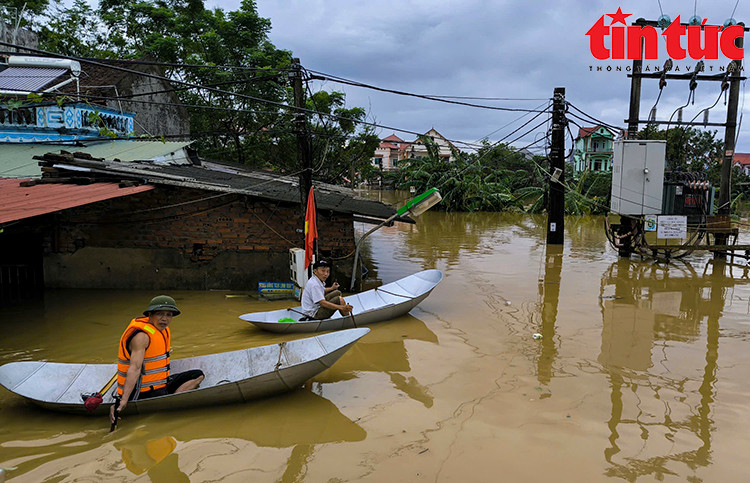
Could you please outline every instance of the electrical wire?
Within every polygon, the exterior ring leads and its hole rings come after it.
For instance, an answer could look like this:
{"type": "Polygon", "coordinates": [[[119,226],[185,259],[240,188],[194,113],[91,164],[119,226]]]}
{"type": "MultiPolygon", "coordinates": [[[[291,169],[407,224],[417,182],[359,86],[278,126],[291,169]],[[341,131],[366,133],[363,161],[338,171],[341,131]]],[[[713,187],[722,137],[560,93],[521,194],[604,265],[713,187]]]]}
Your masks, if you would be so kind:
{"type": "Polygon", "coordinates": [[[701,115],[701,113],[709,111],[714,107],[715,107],[721,98],[725,90],[721,90],[716,100],[711,106],[701,110],[691,119],[690,123],[691,123],[701,115]]]}
{"type": "Polygon", "coordinates": [[[737,0],[731,15],[730,14],[730,18],[733,18],[736,11],[737,7],[739,3],[739,0],[737,0]]]}
{"type": "Polygon", "coordinates": [[[253,67],[229,65],[214,64],[216,65],[202,64],[168,63],[168,62],[149,61],[134,59],[102,59],[86,57],[81,57],[81,62],[97,62],[103,60],[115,61],[119,63],[135,64],[140,65],[150,65],[172,67],[201,68],[240,70],[262,72],[275,71],[286,72],[292,70],[289,68],[275,68],[253,67]]]}
{"type": "MultiPolygon", "coordinates": [[[[188,87],[206,90],[212,92],[236,97],[276,106],[290,111],[302,113],[316,113],[309,109],[292,106],[279,102],[219,89],[205,87],[198,84],[172,79],[165,77],[107,64],[105,63],[88,61],[89,63],[103,67],[164,81],[171,83],[176,83],[188,87]]],[[[423,134],[412,131],[386,126],[327,113],[320,114],[333,119],[341,120],[374,127],[379,127],[384,129],[413,134],[418,136],[423,134]]],[[[19,46],[5,42],[0,41],[0,45],[10,46],[37,53],[48,55],[57,58],[63,58],[71,60],[81,60],[76,57],[53,53],[29,47],[19,46]]],[[[461,141],[451,141],[455,143],[468,144],[461,141]]]]}
{"type": "MultiPolygon", "coordinates": [[[[567,105],[577,111],[584,116],[588,117],[590,119],[599,124],[615,131],[621,131],[622,128],[607,123],[598,119],[583,111],[570,102],[566,102],[567,105]]],[[[585,119],[575,116],[577,117],[585,122],[592,122],[585,119]]]]}
{"type": "Polygon", "coordinates": [[[690,102],[694,95],[694,90],[690,89],[688,97],[686,104],[675,109],[670,117],[668,121],[666,130],[665,135],[665,139],[668,140],[668,134],[670,127],[670,125],[675,113],[676,113],[680,110],[686,107],[690,104],[690,102]]]}
{"type": "Polygon", "coordinates": [[[308,71],[317,74],[316,79],[320,76],[320,80],[327,80],[344,84],[398,95],[418,98],[440,102],[471,107],[493,110],[516,112],[539,112],[534,110],[515,108],[510,108],[469,103],[439,97],[435,97],[426,95],[413,93],[380,87],[340,77],[316,71],[310,70],[308,71]]]}
{"type": "Polygon", "coordinates": [[[461,96],[455,96],[435,95],[427,94],[426,96],[433,98],[453,99],[476,100],[501,101],[548,101],[548,98],[520,98],[498,97],[483,97],[461,96]]]}
{"type": "MultiPolygon", "coordinates": [[[[489,137],[505,128],[518,121],[531,114],[529,111],[516,118],[504,125],[488,134],[484,136],[480,139],[488,139],[489,137]]],[[[545,99],[546,102],[534,108],[535,109],[539,109],[546,105],[545,110],[548,110],[550,104],[549,99],[545,99]]]]}

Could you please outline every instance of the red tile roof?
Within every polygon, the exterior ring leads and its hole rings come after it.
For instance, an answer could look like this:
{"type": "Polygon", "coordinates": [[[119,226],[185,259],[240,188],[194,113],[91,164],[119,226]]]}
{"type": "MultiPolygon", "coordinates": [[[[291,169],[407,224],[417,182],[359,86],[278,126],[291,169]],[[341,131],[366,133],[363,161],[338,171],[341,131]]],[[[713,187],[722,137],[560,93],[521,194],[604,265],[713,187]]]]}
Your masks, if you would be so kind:
{"type": "Polygon", "coordinates": [[[733,160],[733,164],[739,164],[743,166],[750,165],[750,153],[734,153],[733,160]]]}
{"type": "Polygon", "coordinates": [[[60,183],[50,184],[39,184],[29,187],[21,187],[19,183],[28,179],[0,178],[0,224],[67,209],[109,199],[135,194],[153,189],[153,186],[147,185],[132,187],[119,188],[118,183],[97,183],[86,185],[64,184],[60,183]]]}
{"type": "Polygon", "coordinates": [[[384,141],[388,141],[392,142],[401,143],[405,141],[394,134],[393,134],[381,140],[384,141]]]}
{"type": "Polygon", "coordinates": [[[595,132],[600,126],[595,126],[593,127],[583,127],[579,129],[579,133],[578,138],[583,138],[588,136],[595,132]]]}

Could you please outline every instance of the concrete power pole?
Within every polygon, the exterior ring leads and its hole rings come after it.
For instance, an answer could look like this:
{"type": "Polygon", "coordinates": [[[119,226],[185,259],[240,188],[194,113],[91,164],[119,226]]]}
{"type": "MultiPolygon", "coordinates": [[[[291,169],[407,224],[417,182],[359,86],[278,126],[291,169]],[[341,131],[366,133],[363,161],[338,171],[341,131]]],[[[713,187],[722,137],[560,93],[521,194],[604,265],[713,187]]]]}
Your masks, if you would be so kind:
{"type": "MultiPolygon", "coordinates": [[[[731,211],[731,179],[736,133],[738,106],[742,65],[742,60],[733,60],[731,65],[734,69],[729,78],[730,83],[727,109],[727,113],[724,144],[725,142],[724,154],[722,159],[720,185],[718,215],[729,216],[731,211]]],[[[726,243],[728,236],[726,233],[716,233],[715,238],[716,244],[722,245],[726,243]]],[[[736,39],[737,48],[742,48],[744,43],[743,36],[736,39]]],[[[726,254],[715,251],[715,257],[724,258],[726,254]]]]}
{"type": "Polygon", "coordinates": [[[550,172],[548,204],[547,245],[562,245],[564,241],[564,204],[565,200],[564,181],[565,155],[565,136],[564,138],[566,120],[565,115],[565,88],[559,87],[554,89],[551,137],[550,160],[550,172]]]}
{"type": "Polygon", "coordinates": [[[300,195],[303,217],[305,212],[307,203],[307,197],[312,184],[312,154],[308,140],[307,131],[306,116],[304,111],[305,107],[305,94],[302,81],[302,71],[299,58],[292,58],[292,72],[291,72],[295,110],[295,128],[297,139],[297,160],[301,170],[299,177],[300,195]]]}

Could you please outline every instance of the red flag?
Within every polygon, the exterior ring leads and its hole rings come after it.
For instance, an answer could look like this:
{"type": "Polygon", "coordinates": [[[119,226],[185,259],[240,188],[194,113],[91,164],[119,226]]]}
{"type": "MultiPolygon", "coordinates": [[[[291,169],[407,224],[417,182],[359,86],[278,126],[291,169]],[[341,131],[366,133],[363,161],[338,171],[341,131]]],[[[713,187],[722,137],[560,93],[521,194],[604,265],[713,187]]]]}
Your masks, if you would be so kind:
{"type": "Polygon", "coordinates": [[[313,187],[311,187],[308,196],[304,229],[305,239],[305,270],[312,263],[314,251],[314,243],[318,237],[315,200],[314,198],[313,187]]]}

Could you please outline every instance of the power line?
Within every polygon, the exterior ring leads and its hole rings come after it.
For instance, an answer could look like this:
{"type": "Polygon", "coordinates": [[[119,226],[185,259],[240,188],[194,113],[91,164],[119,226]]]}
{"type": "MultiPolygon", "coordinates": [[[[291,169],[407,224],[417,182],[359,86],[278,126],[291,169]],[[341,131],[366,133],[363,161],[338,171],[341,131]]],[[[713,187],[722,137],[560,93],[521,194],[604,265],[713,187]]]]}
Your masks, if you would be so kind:
{"type": "Polygon", "coordinates": [[[493,110],[516,112],[539,112],[539,111],[527,109],[490,106],[470,103],[425,95],[412,93],[379,87],[340,77],[316,71],[308,70],[308,72],[312,72],[319,75],[311,77],[314,79],[323,80],[328,80],[348,85],[399,95],[418,98],[457,105],[493,110]]]}
{"type": "MultiPolygon", "coordinates": [[[[122,63],[142,65],[151,65],[173,67],[201,68],[224,69],[231,69],[251,71],[262,72],[275,71],[286,72],[290,70],[289,68],[274,68],[252,67],[242,66],[224,65],[218,64],[214,65],[206,64],[195,64],[173,63],[153,61],[147,61],[135,59],[105,59],[122,63]]],[[[83,57],[80,59],[85,62],[95,62],[103,60],[95,58],[83,57]]]]}
{"type": "MultiPolygon", "coordinates": [[[[309,109],[299,108],[282,103],[224,90],[206,87],[201,85],[177,80],[124,68],[97,62],[89,62],[89,63],[112,69],[161,80],[172,83],[177,83],[192,88],[202,89],[222,94],[228,95],[277,106],[291,111],[322,115],[334,119],[343,120],[357,124],[412,134],[416,136],[421,136],[424,134],[418,132],[345,117],[332,114],[317,112],[309,109]]],[[[80,60],[77,57],[62,55],[22,46],[18,46],[0,41],[0,45],[12,46],[38,53],[52,56],[58,58],[63,58],[73,60],[80,60]]],[[[478,147],[463,141],[453,140],[448,140],[455,144],[461,144],[473,148],[478,147]]],[[[213,106],[203,106],[199,108],[211,109],[213,106]]],[[[197,106],[183,105],[183,107],[199,107],[197,106]]],[[[515,109],[518,111],[525,111],[527,110],[515,109]]],[[[143,101],[131,101],[129,102],[141,102],[143,101]]],[[[218,110],[229,110],[220,108],[218,110]]],[[[235,109],[236,112],[240,111],[235,109]]]]}
{"type": "MultiPolygon", "coordinates": [[[[193,89],[190,87],[174,87],[176,88],[166,89],[148,92],[137,93],[126,95],[118,95],[117,98],[122,100],[129,99],[136,97],[146,96],[164,93],[175,92],[193,89]]],[[[256,81],[277,80],[278,75],[274,76],[270,76],[263,78],[258,78],[254,77],[249,79],[244,79],[220,82],[216,83],[206,84],[207,87],[215,87],[225,85],[230,85],[243,84],[256,81]]],[[[81,86],[82,89],[103,89],[113,87],[111,86],[81,86]]],[[[27,76],[18,76],[22,78],[27,76]]]]}
{"type": "Polygon", "coordinates": [[[482,97],[460,96],[453,96],[437,95],[427,94],[426,96],[432,98],[453,99],[476,100],[499,101],[548,101],[548,98],[521,98],[499,97],[482,97]]]}
{"type": "MultiPolygon", "coordinates": [[[[567,116],[571,116],[585,123],[589,123],[593,122],[589,119],[587,119],[570,112],[569,113],[568,111],[567,116]]],[[[622,130],[621,128],[617,128],[613,126],[605,124],[597,123],[598,124],[604,127],[606,127],[613,131],[617,132],[622,130]]]]}
{"type": "MultiPolygon", "coordinates": [[[[520,116],[514,119],[508,123],[493,131],[482,138],[483,139],[487,139],[494,134],[529,115],[530,113],[525,113],[520,116]]],[[[546,102],[536,107],[535,109],[539,109],[546,104],[548,107],[544,109],[548,111],[549,105],[549,99],[545,99],[546,102]]]]}
{"type": "MultiPolygon", "coordinates": [[[[583,115],[589,118],[595,122],[603,126],[607,127],[616,131],[621,131],[623,128],[609,124],[594,117],[578,108],[570,102],[566,102],[568,106],[571,107],[583,115]]],[[[585,119],[575,116],[585,122],[592,122],[585,119]]]]}

